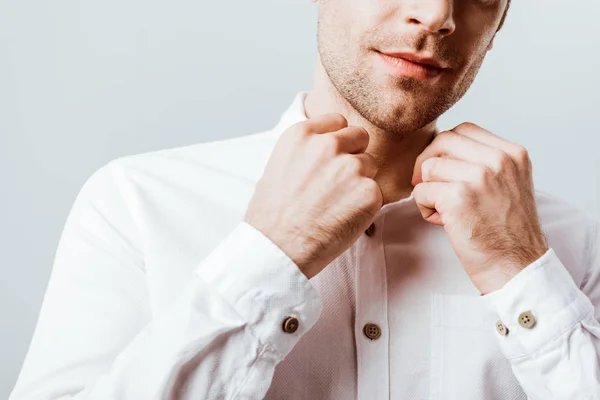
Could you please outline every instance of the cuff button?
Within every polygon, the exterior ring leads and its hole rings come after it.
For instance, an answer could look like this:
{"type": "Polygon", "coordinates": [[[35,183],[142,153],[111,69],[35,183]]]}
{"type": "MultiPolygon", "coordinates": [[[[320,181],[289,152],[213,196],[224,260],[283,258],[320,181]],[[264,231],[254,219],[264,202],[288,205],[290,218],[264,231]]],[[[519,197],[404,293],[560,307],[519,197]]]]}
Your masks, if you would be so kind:
{"type": "Polygon", "coordinates": [[[293,317],[289,317],[284,320],[283,324],[283,328],[284,332],[289,333],[293,333],[297,331],[299,324],[299,322],[297,318],[293,317]]]}
{"type": "Polygon", "coordinates": [[[496,329],[499,334],[503,336],[505,336],[507,335],[509,331],[507,327],[505,326],[501,320],[498,320],[496,323],[496,329]]]}
{"type": "Polygon", "coordinates": [[[521,313],[518,318],[518,321],[521,326],[528,329],[532,328],[535,324],[536,322],[535,318],[531,312],[530,311],[526,311],[526,312],[521,313]]]}

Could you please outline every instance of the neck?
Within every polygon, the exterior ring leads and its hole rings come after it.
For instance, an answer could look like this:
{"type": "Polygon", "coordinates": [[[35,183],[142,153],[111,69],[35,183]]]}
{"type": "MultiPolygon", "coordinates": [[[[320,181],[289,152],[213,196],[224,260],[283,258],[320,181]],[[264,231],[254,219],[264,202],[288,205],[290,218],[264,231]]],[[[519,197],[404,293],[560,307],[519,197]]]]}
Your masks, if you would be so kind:
{"type": "Polygon", "coordinates": [[[329,113],[339,113],[345,116],[350,126],[361,126],[369,132],[370,140],[366,152],[373,156],[378,165],[378,172],[374,179],[378,183],[383,195],[383,205],[409,197],[414,187],[411,183],[412,176],[416,159],[432,140],[437,131],[436,120],[415,132],[407,132],[400,138],[374,125],[364,118],[343,98],[332,84],[318,59],[313,84],[306,97],[304,104],[306,116],[310,118],[329,113]]]}

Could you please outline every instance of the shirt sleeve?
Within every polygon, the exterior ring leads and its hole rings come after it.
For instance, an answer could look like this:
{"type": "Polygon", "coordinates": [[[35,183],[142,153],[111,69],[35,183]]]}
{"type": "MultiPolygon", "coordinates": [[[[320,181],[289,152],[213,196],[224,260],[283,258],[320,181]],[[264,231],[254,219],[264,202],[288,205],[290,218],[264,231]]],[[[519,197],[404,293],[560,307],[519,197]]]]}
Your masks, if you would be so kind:
{"type": "Polygon", "coordinates": [[[483,296],[484,301],[498,314],[500,326],[496,334],[501,350],[508,359],[515,375],[530,400],[556,399],[565,400],[600,400],[600,326],[598,319],[600,308],[600,261],[597,225],[595,225],[585,267],[587,272],[580,289],[552,248],[539,259],[524,269],[502,288],[483,296]]]}
{"type": "Polygon", "coordinates": [[[263,234],[245,222],[241,222],[196,268],[175,302],[165,311],[157,312],[151,307],[152,297],[148,290],[143,258],[143,240],[118,185],[122,178],[113,161],[96,171],[85,183],[78,194],[65,224],[58,246],[49,283],[32,341],[19,377],[10,399],[103,399],[263,399],[270,385],[275,367],[319,318],[322,307],[320,298],[310,282],[289,257],[263,234]]]}

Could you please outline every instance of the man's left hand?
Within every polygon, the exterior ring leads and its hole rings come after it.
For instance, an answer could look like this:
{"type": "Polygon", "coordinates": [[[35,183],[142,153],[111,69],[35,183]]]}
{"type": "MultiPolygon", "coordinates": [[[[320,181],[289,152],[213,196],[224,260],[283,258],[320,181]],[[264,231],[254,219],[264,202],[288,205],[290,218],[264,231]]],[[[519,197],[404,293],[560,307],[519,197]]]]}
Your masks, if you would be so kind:
{"type": "Polygon", "coordinates": [[[440,132],[417,158],[412,179],[414,198],[424,219],[429,222],[444,227],[453,248],[465,270],[478,290],[484,295],[500,288],[524,268],[544,255],[548,249],[548,244],[541,227],[536,205],[531,162],[527,151],[524,147],[507,141],[471,123],[463,123],[451,130],[440,132]]]}

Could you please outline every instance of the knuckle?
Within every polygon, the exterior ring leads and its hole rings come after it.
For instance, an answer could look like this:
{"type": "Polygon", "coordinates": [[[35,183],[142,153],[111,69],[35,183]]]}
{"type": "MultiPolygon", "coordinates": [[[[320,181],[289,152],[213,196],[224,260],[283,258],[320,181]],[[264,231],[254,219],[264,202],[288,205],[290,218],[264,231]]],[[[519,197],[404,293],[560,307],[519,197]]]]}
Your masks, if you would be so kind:
{"type": "Polygon", "coordinates": [[[458,134],[452,131],[447,130],[441,132],[436,135],[437,138],[444,138],[451,137],[458,134]]]}
{"type": "Polygon", "coordinates": [[[468,121],[466,121],[458,125],[459,128],[464,128],[468,129],[479,128],[475,123],[468,121]]]}
{"type": "Polygon", "coordinates": [[[368,179],[366,179],[363,180],[363,186],[364,190],[370,193],[374,193],[378,191],[379,191],[379,186],[376,182],[375,180],[366,178],[368,179]]]}
{"type": "Polygon", "coordinates": [[[477,168],[477,172],[476,174],[477,178],[477,182],[479,185],[483,185],[489,182],[493,179],[494,175],[493,171],[490,168],[483,166],[479,167],[475,167],[477,168]]]}
{"type": "Polygon", "coordinates": [[[428,171],[436,166],[439,160],[439,158],[437,157],[432,157],[423,161],[422,168],[428,171]]]}
{"type": "Polygon", "coordinates": [[[443,142],[443,143],[447,143],[451,141],[455,141],[461,139],[461,135],[455,132],[451,131],[444,131],[440,133],[436,136],[436,140],[443,142]]]}
{"type": "Polygon", "coordinates": [[[530,162],[530,156],[528,151],[525,147],[521,145],[517,145],[516,152],[517,157],[520,163],[527,164],[530,162]]]}
{"type": "Polygon", "coordinates": [[[431,170],[433,166],[434,160],[433,162],[433,158],[429,158],[424,161],[421,165],[421,174],[423,179],[428,179],[431,175],[431,170]]]}
{"type": "Polygon", "coordinates": [[[349,155],[346,157],[345,164],[345,170],[349,172],[349,174],[353,176],[362,175],[364,168],[363,162],[357,157],[356,157],[349,155]]]}
{"type": "Polygon", "coordinates": [[[442,160],[438,157],[433,157],[425,160],[422,165],[421,170],[422,177],[425,179],[431,178],[433,175],[434,171],[442,160]]]}
{"type": "Polygon", "coordinates": [[[377,184],[375,180],[366,178],[363,182],[363,190],[365,195],[365,199],[367,200],[369,204],[380,204],[382,201],[382,194],[378,184],[377,184]]]}
{"type": "Polygon", "coordinates": [[[501,151],[497,151],[495,156],[493,158],[492,165],[494,170],[498,172],[507,170],[511,166],[512,162],[512,161],[509,156],[505,153],[501,151]]]}

